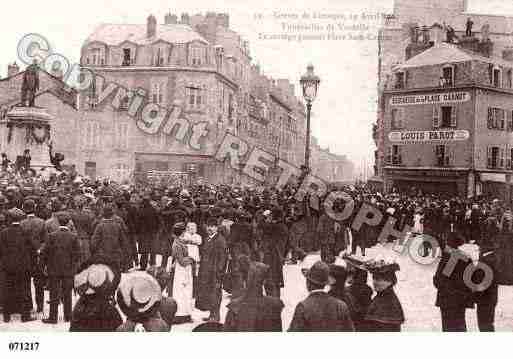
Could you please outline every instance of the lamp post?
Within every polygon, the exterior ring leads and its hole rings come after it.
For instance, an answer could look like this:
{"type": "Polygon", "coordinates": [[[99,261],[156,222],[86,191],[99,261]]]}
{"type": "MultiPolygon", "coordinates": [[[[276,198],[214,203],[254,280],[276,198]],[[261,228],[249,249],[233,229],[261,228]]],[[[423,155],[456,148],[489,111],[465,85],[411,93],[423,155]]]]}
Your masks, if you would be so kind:
{"type": "Polygon", "coordinates": [[[306,140],[305,147],[305,161],[304,166],[306,171],[310,173],[310,120],[312,104],[315,99],[317,95],[318,87],[320,83],[320,78],[314,74],[314,68],[312,64],[307,65],[307,73],[301,76],[300,83],[303,92],[303,96],[306,102],[307,112],[306,140]]]}

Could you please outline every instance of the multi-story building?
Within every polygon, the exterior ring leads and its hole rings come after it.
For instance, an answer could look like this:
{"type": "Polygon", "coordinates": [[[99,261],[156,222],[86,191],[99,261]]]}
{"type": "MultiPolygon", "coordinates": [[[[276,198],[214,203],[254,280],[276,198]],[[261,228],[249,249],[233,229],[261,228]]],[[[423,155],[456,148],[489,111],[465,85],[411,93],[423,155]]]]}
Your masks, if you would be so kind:
{"type": "Polygon", "coordinates": [[[329,183],[343,183],[353,182],[355,174],[354,164],[344,155],[338,155],[331,152],[329,148],[322,148],[318,143],[317,139],[312,136],[311,143],[311,165],[313,174],[318,177],[329,183]]]}
{"type": "MultiPolygon", "coordinates": [[[[94,85],[78,95],[57,78],[43,71],[41,88],[38,94],[38,105],[47,107],[58,120],[54,126],[54,148],[66,156],[65,163],[76,164],[78,170],[92,177],[109,177],[119,180],[128,179],[134,174],[146,174],[149,170],[192,175],[203,178],[209,182],[248,183],[253,181],[214,159],[215,151],[227,132],[239,136],[251,146],[256,146],[299,167],[304,159],[306,117],[304,104],[296,95],[294,85],[285,79],[273,79],[263,75],[258,65],[253,65],[248,43],[229,27],[229,15],[209,12],[204,15],[166,15],[163,24],[158,24],[155,16],[148,16],[146,24],[103,24],[96,28],[82,45],[80,60],[81,65],[95,74],[94,85]],[[171,129],[165,119],[159,127],[143,132],[140,109],[134,116],[130,107],[137,90],[144,90],[144,105],[152,103],[173,113],[179,109],[178,116],[169,115],[178,123],[171,129]],[[206,135],[200,138],[200,149],[190,147],[191,127],[199,123],[208,123],[206,135]],[[41,97],[44,92],[54,96],[41,97]],[[73,106],[64,106],[63,100],[73,106]]],[[[8,70],[8,77],[0,81],[0,104],[7,106],[19,101],[22,76],[13,64],[8,70]]],[[[158,118],[165,113],[155,107],[149,116],[158,118]]],[[[276,166],[269,172],[280,174],[276,166]]]]}
{"type": "Polygon", "coordinates": [[[504,50],[501,57],[494,57],[485,45],[489,40],[482,34],[480,38],[470,37],[463,38],[458,45],[435,40],[433,45],[394,68],[392,80],[386,83],[382,96],[384,145],[385,153],[383,171],[386,191],[395,188],[402,190],[420,189],[424,192],[457,194],[462,196],[489,195],[507,199],[511,198],[511,184],[513,145],[513,50],[504,50]],[[480,53],[471,50],[481,49],[480,53]]]}
{"type": "Polygon", "coordinates": [[[498,58],[503,57],[503,52],[512,48],[513,32],[513,17],[478,14],[467,12],[467,0],[394,0],[393,14],[388,17],[379,32],[378,41],[378,100],[377,119],[372,129],[373,138],[377,147],[374,158],[374,180],[382,182],[384,175],[383,169],[386,155],[385,142],[386,138],[384,118],[385,112],[385,102],[383,94],[387,85],[393,81],[393,68],[419,53],[432,46],[434,42],[447,39],[446,30],[453,28],[454,43],[465,42],[464,47],[498,58]],[[474,37],[470,39],[465,39],[466,25],[469,17],[473,23],[472,30],[474,37]],[[484,35],[486,42],[479,41],[484,35]]]}

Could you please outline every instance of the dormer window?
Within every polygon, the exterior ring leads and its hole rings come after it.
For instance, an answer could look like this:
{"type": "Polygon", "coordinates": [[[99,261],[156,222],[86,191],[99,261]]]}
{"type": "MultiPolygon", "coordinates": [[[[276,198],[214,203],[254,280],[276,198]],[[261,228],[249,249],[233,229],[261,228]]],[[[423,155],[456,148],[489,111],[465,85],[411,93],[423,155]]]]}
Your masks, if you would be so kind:
{"type": "Polygon", "coordinates": [[[132,62],[131,51],[131,49],[129,48],[124,48],[123,51],[123,59],[122,66],[130,66],[132,62]]]}
{"type": "Polygon", "coordinates": [[[203,48],[199,46],[192,46],[191,49],[191,56],[190,63],[194,66],[201,66],[202,64],[203,52],[203,48]]]}
{"type": "Polygon", "coordinates": [[[452,65],[447,65],[442,68],[442,71],[440,79],[440,86],[443,87],[449,87],[454,86],[454,66],[452,65]]]}
{"type": "Polygon", "coordinates": [[[165,62],[164,61],[164,54],[165,52],[163,48],[159,47],[156,50],[154,57],[154,65],[157,66],[163,66],[165,62]]]}
{"type": "Polygon", "coordinates": [[[405,88],[405,73],[403,72],[398,72],[394,75],[396,76],[395,83],[395,89],[401,89],[405,88]]]}
{"type": "Polygon", "coordinates": [[[494,67],[493,70],[493,76],[492,85],[495,87],[501,87],[501,69],[497,67],[494,67]]]}

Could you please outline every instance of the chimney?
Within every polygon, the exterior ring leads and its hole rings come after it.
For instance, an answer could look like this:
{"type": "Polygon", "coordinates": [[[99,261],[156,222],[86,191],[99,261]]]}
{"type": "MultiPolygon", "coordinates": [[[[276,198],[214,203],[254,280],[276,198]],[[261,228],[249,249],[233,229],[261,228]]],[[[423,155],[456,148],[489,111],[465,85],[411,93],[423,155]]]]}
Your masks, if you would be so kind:
{"type": "Polygon", "coordinates": [[[156,36],[156,27],[157,23],[156,18],[152,15],[150,15],[147,19],[147,38],[151,38],[156,36]]]}
{"type": "Polygon", "coordinates": [[[169,11],[169,13],[165,15],[165,19],[164,24],[167,25],[177,24],[177,16],[175,14],[171,14],[169,11]]]}
{"type": "Polygon", "coordinates": [[[225,28],[229,28],[229,14],[225,13],[220,13],[218,14],[217,15],[217,25],[225,28]]]}
{"type": "Polygon", "coordinates": [[[190,24],[190,18],[188,13],[182,13],[181,16],[181,24],[191,25],[190,24]]]}
{"type": "Polygon", "coordinates": [[[8,69],[7,76],[9,77],[13,76],[19,73],[19,68],[16,62],[12,63],[14,64],[10,64],[8,65],[8,69]]]}
{"type": "Polygon", "coordinates": [[[445,39],[445,34],[443,28],[439,23],[436,23],[431,26],[430,33],[430,39],[436,44],[443,42],[445,39]]]}

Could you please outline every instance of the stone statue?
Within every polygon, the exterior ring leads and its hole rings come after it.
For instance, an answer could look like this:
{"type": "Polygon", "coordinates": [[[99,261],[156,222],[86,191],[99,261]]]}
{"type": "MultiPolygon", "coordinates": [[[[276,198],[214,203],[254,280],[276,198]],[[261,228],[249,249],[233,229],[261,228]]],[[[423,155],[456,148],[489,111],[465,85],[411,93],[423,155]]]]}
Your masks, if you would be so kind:
{"type": "Polygon", "coordinates": [[[474,23],[473,22],[470,17],[467,19],[466,26],[466,35],[467,37],[471,37],[472,35],[472,28],[474,23]]]}
{"type": "Polygon", "coordinates": [[[27,100],[29,107],[35,107],[35,95],[39,88],[39,76],[38,74],[39,68],[35,59],[32,65],[28,66],[24,73],[23,78],[21,93],[21,98],[22,106],[27,106],[27,100]]]}
{"type": "Polygon", "coordinates": [[[487,23],[482,26],[481,31],[482,41],[485,42],[489,40],[490,38],[490,25],[487,23]]]}

